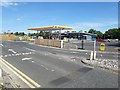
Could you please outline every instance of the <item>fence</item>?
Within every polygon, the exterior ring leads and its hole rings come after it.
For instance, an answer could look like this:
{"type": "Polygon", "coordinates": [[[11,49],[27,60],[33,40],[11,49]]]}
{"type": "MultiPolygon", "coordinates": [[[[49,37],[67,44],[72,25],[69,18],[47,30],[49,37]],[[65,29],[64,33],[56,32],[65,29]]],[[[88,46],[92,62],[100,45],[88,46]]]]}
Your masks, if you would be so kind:
{"type": "Polygon", "coordinates": [[[35,39],[35,44],[43,45],[48,46],[57,47],[61,48],[61,41],[60,40],[56,40],[44,39],[35,39]]]}
{"type": "MultiPolygon", "coordinates": [[[[68,42],[64,42],[64,48],[69,49],[82,49],[82,48],[85,50],[93,50],[93,45],[94,45],[93,41],[88,40],[84,40],[83,44],[83,48],[82,46],[82,40],[76,40],[74,41],[70,42],[72,41],[68,42]]],[[[113,41],[109,42],[104,42],[105,44],[105,50],[103,51],[101,52],[105,52],[104,51],[107,52],[118,52],[118,51],[120,47],[120,43],[117,41],[113,41]]],[[[103,42],[96,42],[96,51],[101,51],[100,48],[100,44],[103,42]]]]}
{"type": "Polygon", "coordinates": [[[1,34],[0,36],[0,40],[15,40],[16,38],[16,36],[11,34],[1,34]]]}

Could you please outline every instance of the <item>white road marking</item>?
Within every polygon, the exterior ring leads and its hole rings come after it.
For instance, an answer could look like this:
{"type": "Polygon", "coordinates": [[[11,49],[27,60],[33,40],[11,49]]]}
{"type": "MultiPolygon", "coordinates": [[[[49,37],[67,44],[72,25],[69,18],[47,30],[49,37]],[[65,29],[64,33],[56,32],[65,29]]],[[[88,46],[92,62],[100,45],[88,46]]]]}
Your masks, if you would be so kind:
{"type": "Polygon", "coordinates": [[[12,49],[8,49],[8,51],[10,51],[15,54],[16,53],[18,52],[16,52],[12,49]]]}
{"type": "Polygon", "coordinates": [[[2,44],[0,44],[1,46],[5,46],[2,44]]]}
{"type": "Polygon", "coordinates": [[[101,58],[103,56],[101,53],[101,58]]]}
{"type": "Polygon", "coordinates": [[[48,70],[48,68],[44,68],[47,70],[48,70]]]}
{"type": "Polygon", "coordinates": [[[30,53],[25,53],[25,55],[28,55],[30,53]]]}
{"type": "Polygon", "coordinates": [[[89,53],[84,53],[87,54],[89,53]]]}
{"type": "Polygon", "coordinates": [[[7,55],[3,56],[6,57],[7,57],[7,55]]]}
{"type": "Polygon", "coordinates": [[[79,53],[77,52],[70,52],[73,53],[79,53]]]}
{"type": "Polygon", "coordinates": [[[31,62],[34,63],[34,61],[31,62]]]}
{"type": "Polygon", "coordinates": [[[44,65],[40,65],[43,67],[44,67],[44,65]]]}
{"type": "Polygon", "coordinates": [[[21,53],[18,53],[18,55],[21,55],[21,53]]]}
{"type": "Polygon", "coordinates": [[[20,54],[18,53],[15,55],[18,56],[20,54]]]}
{"type": "Polygon", "coordinates": [[[56,70],[51,70],[53,72],[56,70]]]}
{"type": "Polygon", "coordinates": [[[22,53],[22,55],[25,55],[25,53],[22,53]]]}
{"type": "Polygon", "coordinates": [[[11,55],[14,56],[14,54],[11,55]]]}
{"type": "Polygon", "coordinates": [[[10,56],[11,56],[11,54],[7,55],[10,56]]]}
{"type": "Polygon", "coordinates": [[[31,58],[23,58],[22,61],[33,59],[31,58]]]}
{"type": "Polygon", "coordinates": [[[32,52],[29,52],[29,54],[32,54],[32,52]]]}
{"type": "Polygon", "coordinates": [[[13,54],[3,55],[5,56],[1,55],[0,57],[3,57],[14,56],[26,55],[35,54],[31,52],[27,52],[29,53],[19,53],[13,54]]]}
{"type": "Polygon", "coordinates": [[[75,61],[75,59],[72,60],[75,61]]]}
{"type": "Polygon", "coordinates": [[[23,47],[26,49],[32,51],[36,51],[33,49],[29,49],[31,48],[23,47]]]}

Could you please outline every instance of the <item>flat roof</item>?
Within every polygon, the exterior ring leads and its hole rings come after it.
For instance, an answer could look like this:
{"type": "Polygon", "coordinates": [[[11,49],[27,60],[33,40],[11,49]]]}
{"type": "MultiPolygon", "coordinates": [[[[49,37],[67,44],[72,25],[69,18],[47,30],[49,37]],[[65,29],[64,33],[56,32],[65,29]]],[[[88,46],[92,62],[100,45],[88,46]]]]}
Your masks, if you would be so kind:
{"type": "Polygon", "coordinates": [[[33,28],[29,28],[26,30],[32,30],[39,31],[43,31],[56,30],[74,30],[70,27],[64,26],[45,26],[43,27],[33,28]]]}

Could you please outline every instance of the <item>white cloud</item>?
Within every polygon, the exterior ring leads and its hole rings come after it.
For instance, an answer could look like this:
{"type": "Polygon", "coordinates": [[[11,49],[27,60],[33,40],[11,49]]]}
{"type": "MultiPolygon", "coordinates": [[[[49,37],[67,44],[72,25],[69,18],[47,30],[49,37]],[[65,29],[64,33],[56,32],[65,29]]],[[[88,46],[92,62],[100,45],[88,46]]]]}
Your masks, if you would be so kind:
{"type": "Polygon", "coordinates": [[[15,19],[19,21],[22,19],[20,18],[15,19]]]}
{"type": "Polygon", "coordinates": [[[18,21],[23,20],[23,17],[21,16],[16,19],[18,21]]]}
{"type": "Polygon", "coordinates": [[[11,2],[11,0],[3,0],[0,2],[0,6],[4,7],[13,6],[17,6],[19,4],[17,3],[11,2]]]}
{"type": "MultiPolygon", "coordinates": [[[[93,29],[98,29],[98,30],[105,27],[110,27],[111,29],[112,26],[117,26],[118,24],[118,22],[116,21],[108,21],[104,22],[83,22],[73,23],[72,25],[68,25],[68,26],[73,27],[74,30],[79,30],[77,31],[84,30],[88,30],[92,28],[93,29]]],[[[115,27],[113,27],[113,28],[114,28],[115,27]]]]}

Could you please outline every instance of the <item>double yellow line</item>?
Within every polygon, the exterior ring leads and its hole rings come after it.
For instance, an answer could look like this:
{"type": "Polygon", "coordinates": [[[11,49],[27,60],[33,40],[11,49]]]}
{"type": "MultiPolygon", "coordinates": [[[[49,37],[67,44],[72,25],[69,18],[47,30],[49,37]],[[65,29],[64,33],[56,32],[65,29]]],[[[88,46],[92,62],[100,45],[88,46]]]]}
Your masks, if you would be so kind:
{"type": "Polygon", "coordinates": [[[8,68],[16,75],[23,81],[31,88],[40,88],[41,86],[36,82],[26,75],[19,70],[15,67],[2,58],[0,56],[0,62],[6,66],[8,68]]]}

